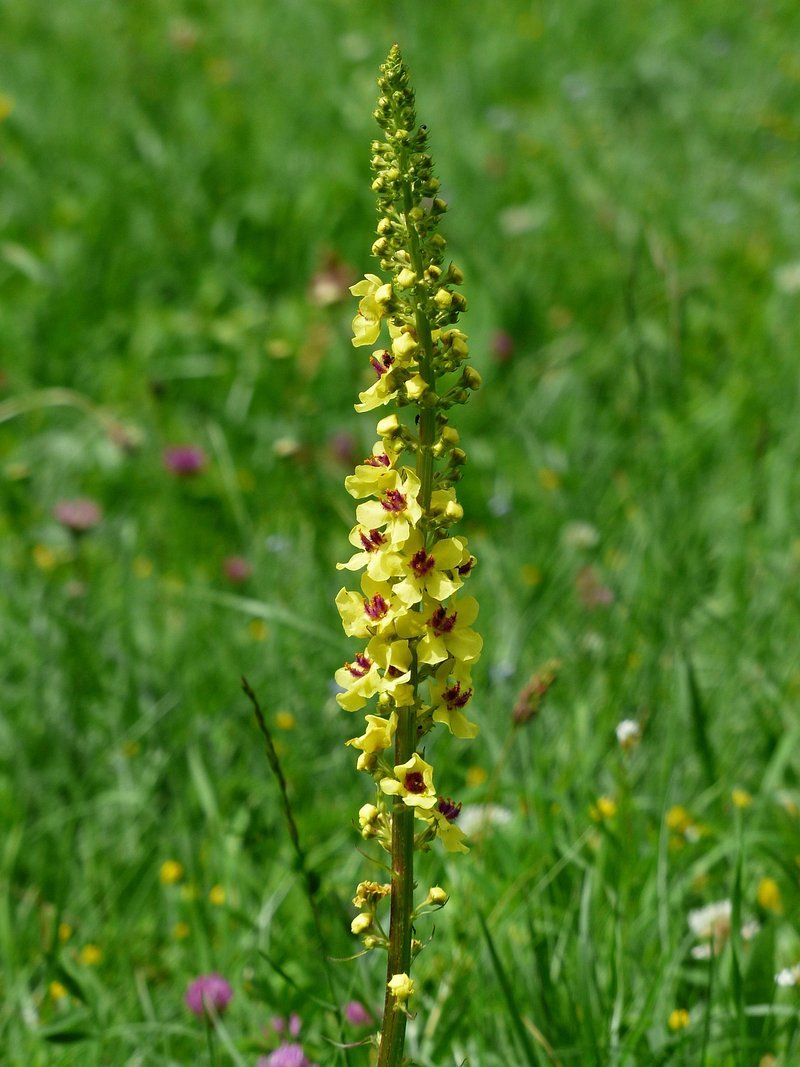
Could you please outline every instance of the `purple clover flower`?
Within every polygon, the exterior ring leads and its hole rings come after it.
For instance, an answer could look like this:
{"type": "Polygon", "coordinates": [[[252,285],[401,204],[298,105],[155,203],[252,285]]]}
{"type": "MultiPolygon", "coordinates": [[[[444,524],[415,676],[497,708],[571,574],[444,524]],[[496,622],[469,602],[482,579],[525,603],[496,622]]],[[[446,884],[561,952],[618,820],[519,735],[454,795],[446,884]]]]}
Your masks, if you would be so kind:
{"type": "Polygon", "coordinates": [[[350,1001],[345,1006],[344,1012],[346,1020],[350,1025],[357,1026],[366,1026],[371,1024],[373,1020],[372,1016],[363,1004],[358,1001],[350,1001]]]}
{"type": "Polygon", "coordinates": [[[169,471],[179,477],[189,477],[200,473],[206,465],[206,457],[204,452],[200,447],[192,445],[175,445],[165,449],[163,455],[164,466],[169,471]]]}
{"type": "Polygon", "coordinates": [[[102,510],[96,502],[87,498],[77,498],[58,501],[53,509],[53,514],[56,520],[67,529],[76,534],[85,533],[99,524],[102,518],[102,510]]]}
{"type": "Polygon", "coordinates": [[[213,973],[208,975],[202,975],[197,978],[188,986],[185,996],[185,1002],[189,1010],[198,1017],[207,1017],[211,1011],[218,1015],[224,1014],[233,996],[233,990],[229,983],[218,973],[213,973]]]}
{"type": "Polygon", "coordinates": [[[238,556],[231,556],[224,559],[222,566],[225,577],[233,584],[240,584],[245,582],[252,576],[253,570],[252,565],[244,557],[238,556]]]}
{"type": "Polygon", "coordinates": [[[316,1067],[307,1059],[301,1045],[294,1043],[288,1043],[284,1042],[267,1057],[260,1057],[257,1063],[257,1067],[316,1067]]]}

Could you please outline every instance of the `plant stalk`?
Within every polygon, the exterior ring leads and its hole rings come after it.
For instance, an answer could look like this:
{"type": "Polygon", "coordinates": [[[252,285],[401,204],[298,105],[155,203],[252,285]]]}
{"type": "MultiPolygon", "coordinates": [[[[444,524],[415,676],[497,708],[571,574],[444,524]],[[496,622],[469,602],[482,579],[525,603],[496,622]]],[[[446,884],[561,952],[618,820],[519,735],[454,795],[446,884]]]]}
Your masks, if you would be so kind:
{"type": "MultiPolygon", "coordinates": [[[[392,879],[390,924],[387,969],[387,983],[395,974],[410,973],[414,876],[414,812],[397,797],[393,806],[392,829],[392,879]]],[[[398,1007],[394,997],[387,988],[386,992],[379,1050],[378,1067],[398,1067],[402,1064],[407,1020],[406,1012],[398,1007]]],[[[421,483],[419,501],[424,516],[429,513],[433,483],[433,446],[436,428],[435,407],[425,407],[420,414],[417,459],[417,474],[421,483]]],[[[416,752],[418,695],[418,663],[414,651],[411,669],[415,700],[411,707],[399,708],[394,753],[395,765],[406,763],[416,752]]],[[[431,390],[435,390],[431,328],[425,310],[415,300],[415,315],[417,338],[420,345],[420,372],[431,390]]],[[[418,236],[410,214],[413,204],[410,183],[406,178],[403,182],[404,210],[413,269],[421,278],[422,266],[418,236]]]]}

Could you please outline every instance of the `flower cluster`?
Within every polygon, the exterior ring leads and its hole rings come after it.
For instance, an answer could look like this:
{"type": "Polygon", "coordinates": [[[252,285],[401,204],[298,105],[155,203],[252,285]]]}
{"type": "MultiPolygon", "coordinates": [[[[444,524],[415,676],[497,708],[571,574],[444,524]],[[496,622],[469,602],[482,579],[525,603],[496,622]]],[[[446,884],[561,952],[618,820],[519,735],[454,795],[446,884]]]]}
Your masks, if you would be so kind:
{"type": "MultiPolygon", "coordinates": [[[[482,639],[472,628],[479,606],[464,590],[476,562],[463,535],[452,531],[464,514],[454,490],[466,458],[449,413],[480,385],[480,375],[468,364],[467,338],[456,324],[467,303],[455,287],[463,280],[457,266],[445,264],[446,243],[437,228],[445,207],[426,147],[427,129],[418,125],[407,72],[395,46],[381,70],[377,120],[384,138],[374,142],[372,162],[379,215],[373,252],[387,278],[370,273],[350,290],[360,300],[353,324],[353,346],[372,348],[366,371],[373,382],[360,392],[357,412],[393,407],[377,424],[377,440],[371,452],[345,481],[345,488],[358,503],[349,540],[354,552],[339,568],[361,574],[359,587],[341,590],[335,599],[346,634],[360,642],[357,651],[336,673],[339,705],[350,713],[366,710],[364,731],[347,742],[359,752],[357,767],[373,777],[377,795],[358,813],[363,837],[375,839],[391,853],[398,840],[396,819],[412,828],[414,847],[426,849],[437,837],[448,851],[467,851],[457,820],[461,806],[438,794],[433,767],[419,751],[433,725],[442,724],[457,738],[474,738],[478,729],[469,716],[473,692],[471,670],[481,651],[482,639]]],[[[352,926],[367,948],[388,945],[376,912],[391,887],[362,882],[355,897],[359,913],[352,926]]],[[[410,997],[410,978],[389,985],[399,1005],[410,997]]]]}

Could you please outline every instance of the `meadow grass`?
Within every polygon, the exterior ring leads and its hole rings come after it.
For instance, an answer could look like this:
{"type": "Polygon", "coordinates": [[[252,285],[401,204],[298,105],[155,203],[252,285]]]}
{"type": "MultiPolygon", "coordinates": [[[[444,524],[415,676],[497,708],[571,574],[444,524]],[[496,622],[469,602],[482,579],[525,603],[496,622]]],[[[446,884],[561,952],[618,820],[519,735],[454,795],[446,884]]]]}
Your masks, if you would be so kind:
{"type": "MultiPolygon", "coordinates": [[[[324,968],[273,780],[239,675],[256,689],[275,735],[309,862],[318,876],[331,955],[351,956],[351,886],[373,870],[356,850],[357,779],[329,679],[349,651],[333,603],[349,521],[339,434],[353,434],[356,459],[373,443],[351,407],[363,363],[349,343],[350,300],[319,307],[308,288],[328,253],[362,271],[374,221],[368,174],[375,69],[395,38],[411,66],[447,200],[452,253],[467,275],[472,353],[486,384],[458,424],[471,455],[459,493],[479,566],[473,579],[486,651],[475,676],[481,737],[465,757],[455,740],[436,744],[437,769],[464,805],[501,804],[511,817],[476,836],[470,857],[423,861],[420,878],[453,896],[415,975],[421,992],[408,1050],[420,1067],[526,1064],[751,1066],[771,1052],[784,1067],[800,1062],[797,989],[776,990],[774,972],[800,960],[798,783],[800,406],[798,395],[800,9],[790,3],[455,3],[196,3],[32,0],[0,7],[0,221],[0,467],[2,475],[0,785],[0,1063],[98,1065],[203,1063],[207,1036],[182,1003],[186,983],[201,971],[221,971],[236,991],[223,1025],[219,1061],[254,1064],[272,1015],[302,1014],[306,1046],[321,1065],[344,1062],[332,1043],[324,968]],[[688,911],[724,897],[734,901],[733,942],[711,963],[692,959],[688,911]],[[101,502],[104,521],[81,539],[71,538],[51,517],[56,500],[84,494],[101,502]],[[511,709],[531,674],[557,657],[558,680],[533,721],[514,729],[511,709]],[[202,446],[209,464],[195,479],[177,479],[162,468],[162,448],[178,441],[202,446]],[[643,723],[642,744],[624,754],[613,731],[624,717],[643,723]],[[232,588],[220,563],[236,553],[253,563],[253,578],[232,588]],[[158,872],[168,859],[183,865],[180,881],[164,886],[158,872]],[[498,330],[514,339],[510,359],[492,357],[498,330]],[[761,932],[743,944],[738,920],[759,920],[761,932]],[[668,1026],[675,1009],[689,1011],[688,1026],[668,1026]]],[[[335,964],[341,997],[381,1010],[382,960],[335,964]]]]}

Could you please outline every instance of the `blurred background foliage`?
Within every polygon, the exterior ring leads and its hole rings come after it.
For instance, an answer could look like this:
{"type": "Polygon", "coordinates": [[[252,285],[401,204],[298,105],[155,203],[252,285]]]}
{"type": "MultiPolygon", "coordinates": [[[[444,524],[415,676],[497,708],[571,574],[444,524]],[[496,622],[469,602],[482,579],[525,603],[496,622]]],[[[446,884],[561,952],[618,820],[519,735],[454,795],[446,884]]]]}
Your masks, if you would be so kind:
{"type": "MultiPolygon", "coordinates": [[[[311,999],[320,966],[262,750],[237,680],[245,672],[271,715],[311,858],[323,880],[332,952],[347,956],[350,884],[369,873],[351,824],[366,787],[352,775],[348,723],[333,701],[329,676],[348,652],[332,603],[352,509],[340,481],[372,443],[370,420],[351,411],[366,360],[350,346],[348,284],[373,266],[369,157],[377,66],[395,39],[409,62],[450,210],[445,228],[471,304],[465,323],[484,384],[460,427],[470,459],[460,494],[480,567],[474,579],[487,651],[478,680],[481,739],[467,749],[441,738],[435,753],[441,787],[471,805],[495,803],[505,812],[461,863],[433,857],[421,876],[451,888],[454,898],[419,966],[423,995],[411,1047],[417,1063],[701,1063],[752,1064],[767,1054],[798,1058],[796,999],[750,1014],[774,998],[773,971],[797,961],[797,759],[800,406],[798,396],[800,9],[788,2],[455,2],[83,0],[0,2],[0,642],[0,957],[0,1040],[10,1064],[179,1063],[204,1055],[203,1029],[185,1020],[184,983],[204,968],[224,971],[237,991],[228,1019],[232,1063],[271,1047],[261,1031],[271,1014],[301,1009],[317,1060],[334,1063],[329,1020],[311,999]],[[725,950],[718,981],[688,956],[686,909],[726,896],[763,926],[738,981],[725,950]],[[514,730],[511,714],[519,690],[553,656],[560,660],[558,683],[533,722],[514,730]],[[59,499],[87,496],[99,502],[103,521],[76,537],[52,516],[59,499]],[[205,465],[192,479],[164,469],[163,449],[183,442],[204,450],[205,465]],[[643,723],[642,746],[621,754],[613,728],[625,716],[643,723]],[[229,556],[246,557],[253,575],[234,586],[222,568],[229,556]],[[160,884],[161,863],[181,862],[180,886],[160,884]],[[497,962],[513,976],[516,1008],[504,994],[497,962]],[[779,904],[758,894],[764,877],[776,881],[779,904]],[[689,1027],[667,1025],[676,1008],[691,1009],[689,1027]],[[689,823],[664,819],[678,803],[690,811],[689,823]],[[494,955],[481,932],[477,910],[487,913],[494,955]],[[736,786],[753,800],[731,805],[736,786]]],[[[340,965],[341,989],[377,1007],[381,962],[340,965]]]]}

